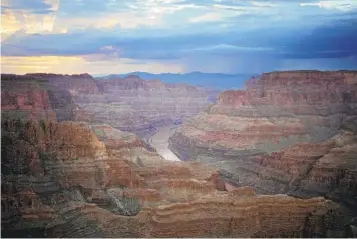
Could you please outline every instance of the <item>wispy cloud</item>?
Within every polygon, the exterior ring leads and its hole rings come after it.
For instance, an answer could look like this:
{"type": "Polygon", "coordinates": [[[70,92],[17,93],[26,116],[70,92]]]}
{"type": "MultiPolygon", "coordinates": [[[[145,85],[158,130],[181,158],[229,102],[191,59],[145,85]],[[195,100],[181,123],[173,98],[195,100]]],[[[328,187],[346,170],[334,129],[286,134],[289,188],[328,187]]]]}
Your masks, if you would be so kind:
{"type": "Polygon", "coordinates": [[[302,3],[299,5],[304,6],[317,6],[320,8],[330,9],[334,9],[342,11],[352,11],[357,9],[357,1],[353,0],[328,0],[326,1],[321,1],[310,3],[302,3]]]}
{"type": "Polygon", "coordinates": [[[201,22],[206,22],[217,21],[221,20],[222,16],[220,14],[216,13],[208,13],[201,15],[190,19],[189,21],[194,23],[201,22]]]}
{"type": "Polygon", "coordinates": [[[262,7],[273,7],[277,6],[277,5],[269,1],[267,2],[256,1],[252,1],[251,3],[253,6],[262,7]]]}

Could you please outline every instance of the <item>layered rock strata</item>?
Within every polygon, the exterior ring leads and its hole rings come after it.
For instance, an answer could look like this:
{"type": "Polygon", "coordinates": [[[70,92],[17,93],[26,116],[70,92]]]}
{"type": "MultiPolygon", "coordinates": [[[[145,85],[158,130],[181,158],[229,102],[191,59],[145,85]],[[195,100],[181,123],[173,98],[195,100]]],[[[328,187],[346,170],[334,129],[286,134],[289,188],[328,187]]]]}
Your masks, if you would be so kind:
{"type": "Polygon", "coordinates": [[[76,103],[73,99],[74,94],[98,94],[99,92],[97,85],[96,85],[93,77],[87,74],[71,75],[51,74],[35,73],[32,74],[26,74],[25,77],[32,77],[39,80],[48,82],[48,92],[51,102],[51,104],[56,113],[58,122],[59,121],[73,120],[75,117],[76,103]]]}
{"type": "Polygon", "coordinates": [[[32,77],[28,77],[13,75],[1,74],[1,111],[2,117],[18,118],[41,119],[56,119],[56,115],[51,105],[51,101],[48,92],[48,82],[46,81],[37,80],[32,77]]]}
{"type": "Polygon", "coordinates": [[[109,124],[114,127],[126,131],[133,132],[142,137],[155,133],[157,128],[187,119],[202,110],[210,104],[210,100],[216,93],[203,88],[195,87],[182,84],[166,84],[158,80],[153,80],[145,81],[136,76],[129,76],[125,78],[115,78],[107,80],[99,80],[95,81],[101,94],[75,94],[74,99],[78,106],[78,114],[76,114],[76,120],[83,120],[88,122],[105,123],[109,124]]]}
{"type": "Polygon", "coordinates": [[[248,80],[246,90],[238,91],[226,91],[219,96],[218,102],[182,126],[169,141],[169,146],[178,157],[184,160],[195,160],[219,167],[222,174],[234,184],[252,186],[262,193],[289,193],[299,196],[311,196],[322,195],[345,202],[349,205],[356,205],[357,192],[356,169],[356,132],[355,128],[357,112],[357,71],[320,72],[316,71],[293,71],[291,72],[273,72],[248,80]]]}
{"type": "Polygon", "coordinates": [[[267,196],[259,196],[250,188],[227,188],[215,168],[208,167],[196,162],[171,162],[164,160],[145,146],[135,135],[122,132],[107,125],[91,125],[84,123],[44,121],[37,122],[31,121],[7,120],[2,122],[2,235],[21,236],[25,235],[55,237],[211,237],[219,236],[232,237],[307,236],[344,236],[349,217],[347,209],[323,198],[297,199],[285,195],[267,196]]]}
{"type": "Polygon", "coordinates": [[[35,73],[21,76],[15,75],[2,75],[2,108],[9,114],[29,117],[33,119],[56,119],[60,121],[72,120],[93,123],[105,123],[124,131],[133,132],[142,137],[150,136],[156,132],[158,127],[179,123],[206,108],[216,96],[218,92],[199,87],[195,87],[183,84],[167,84],[157,80],[145,81],[136,76],[130,76],[123,78],[111,78],[107,80],[96,80],[89,74],[69,75],[35,73]]]}

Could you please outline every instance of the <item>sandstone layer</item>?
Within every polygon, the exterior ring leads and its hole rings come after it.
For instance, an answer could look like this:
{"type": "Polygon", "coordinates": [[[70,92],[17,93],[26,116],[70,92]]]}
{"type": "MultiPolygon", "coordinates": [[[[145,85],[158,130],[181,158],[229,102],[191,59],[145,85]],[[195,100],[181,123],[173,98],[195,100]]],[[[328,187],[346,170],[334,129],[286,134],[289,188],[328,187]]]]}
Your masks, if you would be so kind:
{"type": "Polygon", "coordinates": [[[252,188],[242,188],[228,187],[220,177],[217,169],[194,162],[167,162],[133,134],[121,131],[106,125],[69,122],[41,121],[25,121],[6,119],[2,123],[2,234],[15,236],[82,237],[211,237],[219,236],[232,237],[322,236],[346,236],[350,214],[348,210],[340,205],[320,197],[306,200],[293,198],[285,195],[265,196],[256,194],[252,188]]]}
{"type": "Polygon", "coordinates": [[[223,176],[238,185],[248,185],[254,187],[259,193],[290,193],[296,196],[307,197],[319,195],[328,197],[338,201],[342,201],[351,206],[357,205],[357,179],[356,175],[357,163],[356,125],[357,107],[357,71],[320,72],[316,71],[292,71],[267,73],[255,78],[248,80],[246,90],[236,91],[225,91],[218,98],[218,102],[182,126],[169,141],[171,150],[183,160],[195,160],[219,167],[223,176]]]}

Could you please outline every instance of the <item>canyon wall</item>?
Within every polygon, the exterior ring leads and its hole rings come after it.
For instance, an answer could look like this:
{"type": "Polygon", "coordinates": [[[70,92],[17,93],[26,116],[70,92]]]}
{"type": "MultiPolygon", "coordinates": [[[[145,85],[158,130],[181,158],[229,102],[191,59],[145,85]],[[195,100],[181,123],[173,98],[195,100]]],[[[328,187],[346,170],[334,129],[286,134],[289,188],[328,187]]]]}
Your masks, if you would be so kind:
{"type": "Polygon", "coordinates": [[[15,118],[42,119],[48,119],[61,121],[72,120],[74,116],[75,103],[73,102],[71,92],[75,89],[86,92],[95,92],[96,87],[97,86],[89,83],[94,80],[91,76],[85,74],[83,75],[65,75],[49,74],[35,73],[37,74],[15,75],[1,74],[2,83],[1,81],[2,109],[2,114],[4,117],[15,118]],[[89,87],[94,87],[94,91],[86,90],[89,87]]]}
{"type": "Polygon", "coordinates": [[[46,80],[42,81],[31,77],[20,76],[7,74],[1,74],[1,113],[2,117],[17,118],[42,119],[48,118],[49,119],[56,119],[56,115],[51,105],[51,101],[48,92],[48,83],[46,80]]]}
{"type": "Polygon", "coordinates": [[[105,123],[122,130],[136,133],[143,137],[155,133],[157,128],[163,126],[181,122],[195,115],[208,106],[217,95],[217,91],[181,84],[166,84],[159,80],[145,81],[136,76],[129,76],[125,78],[112,78],[105,80],[96,80],[88,74],[72,75],[34,73],[21,76],[15,75],[2,75],[3,80],[2,95],[2,107],[9,114],[25,115],[34,119],[56,119],[60,121],[72,120],[93,123],[105,123]]]}
{"type": "Polygon", "coordinates": [[[219,167],[223,176],[238,185],[248,185],[254,187],[259,193],[286,193],[301,197],[308,197],[320,195],[344,202],[351,207],[357,205],[357,160],[356,128],[357,116],[357,71],[347,71],[323,72],[317,71],[292,71],[267,73],[247,81],[246,90],[236,91],[225,91],[218,98],[218,102],[183,125],[169,140],[169,146],[175,154],[184,160],[195,160],[219,167]]]}
{"type": "Polygon", "coordinates": [[[98,88],[93,77],[87,74],[71,75],[52,74],[36,73],[26,74],[25,77],[31,77],[40,80],[49,82],[47,84],[48,95],[49,95],[52,107],[56,113],[56,117],[58,121],[66,121],[75,119],[76,103],[73,98],[75,94],[98,94],[99,92],[98,88]]]}
{"type": "Polygon", "coordinates": [[[168,162],[151,150],[134,134],[123,132],[108,125],[70,122],[65,121],[60,123],[48,120],[36,121],[25,121],[9,119],[2,121],[2,223],[2,236],[93,237],[212,237],[220,236],[229,237],[295,237],[299,236],[342,237],[350,234],[350,213],[345,207],[320,197],[309,199],[298,199],[283,195],[267,196],[257,195],[252,188],[242,188],[228,187],[220,177],[217,169],[194,162],[168,162]]]}
{"type": "Polygon", "coordinates": [[[134,132],[139,135],[142,136],[155,132],[158,127],[172,124],[176,122],[180,122],[198,113],[210,104],[210,99],[216,95],[216,91],[212,91],[202,88],[190,86],[182,84],[166,84],[159,80],[153,80],[145,81],[136,76],[129,76],[125,78],[114,78],[106,80],[99,80],[95,81],[101,94],[84,94],[78,93],[74,94],[74,99],[78,107],[78,114],[76,114],[76,120],[84,120],[89,122],[106,123],[114,127],[125,131],[134,132]]]}

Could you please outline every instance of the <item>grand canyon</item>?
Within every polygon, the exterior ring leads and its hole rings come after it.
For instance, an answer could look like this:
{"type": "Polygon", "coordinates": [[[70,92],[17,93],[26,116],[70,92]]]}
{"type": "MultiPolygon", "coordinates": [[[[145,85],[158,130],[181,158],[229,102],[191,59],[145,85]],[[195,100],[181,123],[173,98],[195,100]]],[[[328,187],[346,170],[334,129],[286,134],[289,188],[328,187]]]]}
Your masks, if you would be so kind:
{"type": "Polygon", "coordinates": [[[75,75],[39,74],[13,75],[2,75],[2,135],[2,234],[6,236],[65,237],[339,237],[356,236],[357,171],[357,71],[289,71],[265,73],[247,80],[245,90],[218,91],[182,84],[170,84],[157,80],[143,80],[133,75],[121,78],[97,79],[87,74],[75,75]]]}
{"type": "Polygon", "coordinates": [[[357,238],[357,0],[113,0],[1,0],[1,12],[1,237],[6,238],[308,238],[357,238]]]}

